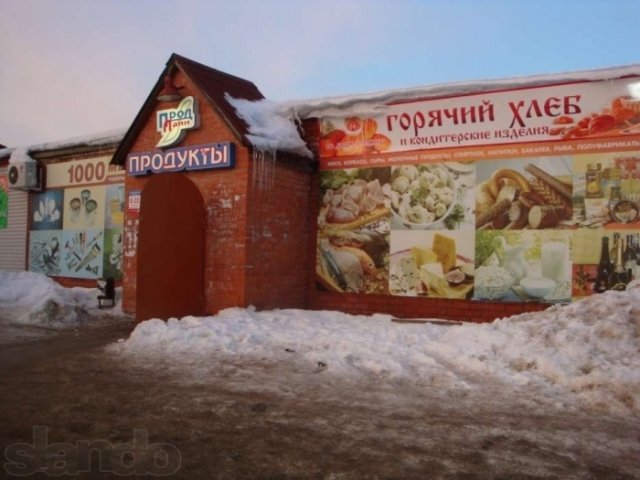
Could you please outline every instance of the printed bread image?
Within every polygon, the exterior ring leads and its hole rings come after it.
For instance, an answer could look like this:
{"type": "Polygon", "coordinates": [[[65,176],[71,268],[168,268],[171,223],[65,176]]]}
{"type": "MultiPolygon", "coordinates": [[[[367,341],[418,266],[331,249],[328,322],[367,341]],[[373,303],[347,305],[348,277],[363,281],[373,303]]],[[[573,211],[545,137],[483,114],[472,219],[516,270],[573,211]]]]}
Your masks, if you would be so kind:
{"type": "Polygon", "coordinates": [[[572,185],[567,183],[532,164],[528,164],[523,168],[524,173],[508,168],[502,168],[495,171],[488,180],[478,185],[476,195],[476,229],[536,229],[557,228],[562,222],[571,218],[572,212],[572,185]]]}

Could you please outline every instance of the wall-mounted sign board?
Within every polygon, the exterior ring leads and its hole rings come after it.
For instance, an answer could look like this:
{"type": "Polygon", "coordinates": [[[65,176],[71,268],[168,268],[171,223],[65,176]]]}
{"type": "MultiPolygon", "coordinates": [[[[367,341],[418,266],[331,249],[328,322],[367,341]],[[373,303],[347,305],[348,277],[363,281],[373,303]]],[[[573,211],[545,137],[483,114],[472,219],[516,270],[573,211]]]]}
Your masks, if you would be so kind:
{"type": "Polygon", "coordinates": [[[177,148],[163,151],[140,152],[132,153],[127,156],[127,171],[129,175],[145,175],[149,173],[174,172],[186,170],[198,170],[228,168],[233,168],[235,164],[235,145],[229,142],[225,142],[177,148]]]}

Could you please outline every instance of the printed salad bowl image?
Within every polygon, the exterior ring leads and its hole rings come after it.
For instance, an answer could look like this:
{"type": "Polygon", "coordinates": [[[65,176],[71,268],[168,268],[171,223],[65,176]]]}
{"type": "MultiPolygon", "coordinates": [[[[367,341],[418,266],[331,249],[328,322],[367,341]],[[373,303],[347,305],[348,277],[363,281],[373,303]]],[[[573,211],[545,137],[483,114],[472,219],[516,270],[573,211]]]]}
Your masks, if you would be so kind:
{"type": "Polygon", "coordinates": [[[451,212],[457,199],[457,190],[454,176],[447,168],[439,164],[415,165],[393,167],[391,177],[391,209],[395,220],[410,229],[422,229],[438,227],[451,212]]]}

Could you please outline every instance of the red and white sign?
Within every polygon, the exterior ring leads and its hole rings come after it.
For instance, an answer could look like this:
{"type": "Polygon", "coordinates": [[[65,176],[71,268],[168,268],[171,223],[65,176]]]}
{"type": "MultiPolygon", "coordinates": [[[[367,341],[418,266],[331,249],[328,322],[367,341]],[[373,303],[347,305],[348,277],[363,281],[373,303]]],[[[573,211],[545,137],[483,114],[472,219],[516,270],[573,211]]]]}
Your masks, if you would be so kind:
{"type": "Polygon", "coordinates": [[[47,188],[51,188],[70,187],[75,186],[120,183],[124,183],[124,169],[116,165],[110,165],[110,157],[106,156],[97,158],[53,164],[47,166],[47,188]]]}
{"type": "Polygon", "coordinates": [[[594,137],[616,137],[640,134],[640,97],[639,93],[640,77],[610,81],[586,82],[494,92],[477,93],[454,97],[392,104],[382,114],[369,118],[323,118],[320,144],[320,157],[329,158],[421,150],[548,141],[563,141],[594,137]]]}

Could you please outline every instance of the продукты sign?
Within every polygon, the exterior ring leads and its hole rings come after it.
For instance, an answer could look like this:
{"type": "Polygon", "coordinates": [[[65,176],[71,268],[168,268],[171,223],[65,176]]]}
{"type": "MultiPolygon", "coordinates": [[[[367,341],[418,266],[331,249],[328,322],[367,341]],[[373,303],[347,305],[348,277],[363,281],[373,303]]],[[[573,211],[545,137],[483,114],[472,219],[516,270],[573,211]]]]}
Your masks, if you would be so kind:
{"type": "Polygon", "coordinates": [[[164,151],[142,152],[132,153],[127,156],[127,170],[130,175],[144,175],[149,173],[172,172],[187,170],[197,170],[227,168],[233,168],[235,164],[235,145],[229,142],[225,142],[171,149],[164,151]]]}

